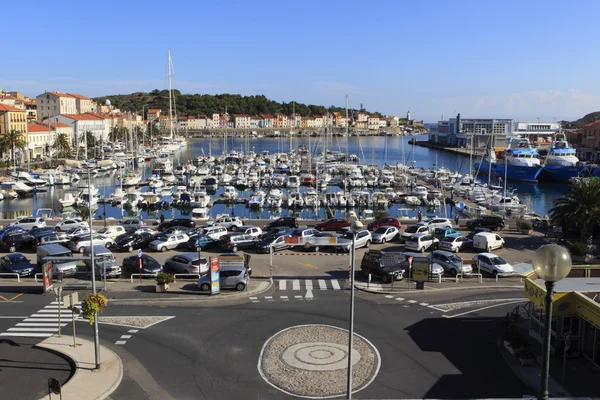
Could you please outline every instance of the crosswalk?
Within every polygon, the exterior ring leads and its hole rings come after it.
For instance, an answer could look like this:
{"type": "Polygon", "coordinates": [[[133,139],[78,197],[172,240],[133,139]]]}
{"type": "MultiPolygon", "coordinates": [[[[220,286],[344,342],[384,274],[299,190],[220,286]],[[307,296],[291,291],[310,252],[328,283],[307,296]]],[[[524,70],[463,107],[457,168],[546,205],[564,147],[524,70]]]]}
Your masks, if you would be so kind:
{"type": "Polygon", "coordinates": [[[340,282],[336,279],[317,279],[313,280],[309,279],[295,279],[289,280],[285,279],[276,280],[276,286],[279,291],[285,291],[290,290],[294,291],[307,290],[341,290],[340,282]]]}
{"type": "Polygon", "coordinates": [[[403,304],[403,307],[417,306],[426,307],[434,309],[438,311],[435,307],[426,302],[422,302],[412,299],[406,299],[406,298],[393,295],[386,295],[385,298],[396,301],[403,304]]]}
{"type": "MultiPolygon", "coordinates": [[[[60,313],[60,325],[59,322],[59,303],[55,301],[44,307],[15,325],[14,327],[8,328],[6,332],[1,332],[0,336],[9,337],[33,337],[46,338],[58,333],[59,326],[62,328],[73,321],[72,312],[62,305],[60,313]]],[[[79,316],[75,316],[75,320],[83,319],[79,316]]],[[[76,306],[81,308],[81,303],[77,303],[76,306]]]]}

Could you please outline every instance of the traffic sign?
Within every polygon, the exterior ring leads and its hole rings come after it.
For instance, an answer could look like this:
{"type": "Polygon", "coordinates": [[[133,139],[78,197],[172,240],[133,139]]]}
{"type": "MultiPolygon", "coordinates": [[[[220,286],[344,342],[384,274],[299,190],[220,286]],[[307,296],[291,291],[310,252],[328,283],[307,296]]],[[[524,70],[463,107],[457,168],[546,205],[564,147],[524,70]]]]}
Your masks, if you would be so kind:
{"type": "Polygon", "coordinates": [[[143,253],[142,250],[143,249],[138,249],[138,254],[137,252],[138,258],[141,258],[143,253]]]}

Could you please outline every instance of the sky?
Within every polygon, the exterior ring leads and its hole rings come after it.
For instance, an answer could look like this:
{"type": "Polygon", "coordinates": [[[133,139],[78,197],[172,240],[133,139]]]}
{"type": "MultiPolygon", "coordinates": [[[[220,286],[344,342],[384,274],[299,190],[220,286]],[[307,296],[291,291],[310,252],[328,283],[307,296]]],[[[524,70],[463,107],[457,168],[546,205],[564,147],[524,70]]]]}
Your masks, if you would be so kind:
{"type": "Polygon", "coordinates": [[[413,118],[430,122],[460,114],[464,118],[515,118],[521,120],[573,120],[600,109],[599,50],[600,30],[597,23],[600,7],[599,0],[494,1],[480,0],[311,1],[231,1],[180,0],[172,2],[145,0],[87,2],[64,0],[53,2],[31,0],[25,10],[19,1],[2,2],[1,11],[4,36],[0,59],[0,88],[35,96],[49,90],[80,93],[90,97],[167,88],[167,50],[171,51],[174,71],[173,87],[185,93],[215,94],[219,93],[262,94],[276,101],[342,106],[348,94],[350,107],[360,107],[390,115],[405,115],[409,109],[413,118]]]}

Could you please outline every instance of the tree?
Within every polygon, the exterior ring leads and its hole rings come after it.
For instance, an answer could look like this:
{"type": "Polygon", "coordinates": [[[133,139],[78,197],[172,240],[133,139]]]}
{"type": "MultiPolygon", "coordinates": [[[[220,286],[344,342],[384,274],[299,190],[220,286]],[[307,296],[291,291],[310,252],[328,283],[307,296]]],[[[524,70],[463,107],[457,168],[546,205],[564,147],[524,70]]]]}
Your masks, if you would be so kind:
{"type": "Polygon", "coordinates": [[[22,133],[18,131],[13,129],[0,136],[0,151],[5,154],[9,153],[12,159],[14,160],[16,150],[24,150],[26,147],[26,143],[24,137],[22,133]]]}
{"type": "Polygon", "coordinates": [[[68,136],[64,133],[60,133],[56,138],[53,144],[53,149],[57,151],[58,155],[58,157],[66,157],[66,155],[70,153],[71,149],[71,142],[68,136]]]}
{"type": "Polygon", "coordinates": [[[600,221],[600,188],[600,179],[594,178],[588,179],[579,179],[571,184],[571,192],[555,200],[553,206],[549,211],[552,223],[561,226],[565,235],[567,234],[567,229],[570,231],[576,231],[580,233],[580,240],[584,241],[593,231],[594,225],[600,221]]]}

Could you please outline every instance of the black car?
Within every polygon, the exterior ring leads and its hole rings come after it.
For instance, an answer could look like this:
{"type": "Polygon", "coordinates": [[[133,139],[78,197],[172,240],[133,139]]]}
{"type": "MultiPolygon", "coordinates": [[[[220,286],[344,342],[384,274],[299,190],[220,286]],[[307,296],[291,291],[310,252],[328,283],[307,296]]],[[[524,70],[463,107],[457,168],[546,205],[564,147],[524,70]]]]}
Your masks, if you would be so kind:
{"type": "Polygon", "coordinates": [[[282,217],[277,219],[266,224],[264,228],[265,231],[270,231],[272,227],[273,228],[278,227],[287,227],[295,229],[298,228],[298,219],[294,217],[282,217]]]}
{"type": "Polygon", "coordinates": [[[196,224],[195,223],[192,219],[186,218],[176,218],[169,221],[161,223],[158,227],[158,231],[162,232],[163,231],[171,227],[177,226],[191,228],[195,228],[196,224]]]}
{"type": "Polygon", "coordinates": [[[395,255],[390,254],[380,251],[369,251],[364,254],[360,267],[363,274],[366,278],[370,274],[380,279],[385,283],[390,283],[392,276],[394,280],[402,280],[406,272],[409,268],[408,260],[404,256],[395,254],[395,255]]]}
{"type": "Polygon", "coordinates": [[[206,235],[197,233],[190,235],[187,243],[187,247],[191,250],[197,251],[199,247],[202,251],[203,250],[210,247],[214,247],[220,242],[206,235]]]}
{"type": "Polygon", "coordinates": [[[8,226],[0,230],[0,240],[6,235],[17,233],[22,233],[26,231],[21,227],[19,226],[8,226]]]}
{"type": "Polygon", "coordinates": [[[467,225],[468,229],[472,230],[475,228],[480,227],[498,231],[504,229],[505,225],[504,219],[500,216],[490,215],[485,215],[479,218],[467,221],[467,225]]]}
{"type": "Polygon", "coordinates": [[[119,236],[118,240],[112,249],[116,251],[126,251],[130,252],[136,249],[143,249],[149,246],[150,242],[154,241],[154,237],[150,234],[145,232],[138,234],[132,234],[124,236],[119,236]]]}
{"type": "Polygon", "coordinates": [[[34,267],[27,258],[20,253],[13,253],[0,258],[0,272],[5,273],[16,273],[20,276],[26,276],[30,275],[34,273],[34,267]]]}
{"type": "Polygon", "coordinates": [[[40,237],[55,233],[56,233],[56,230],[51,226],[47,226],[45,227],[39,227],[31,229],[28,233],[34,236],[38,242],[40,237]]]}
{"type": "Polygon", "coordinates": [[[7,248],[10,253],[14,253],[18,249],[22,247],[32,247],[37,243],[34,236],[27,233],[20,233],[16,233],[7,235],[5,234],[2,239],[1,245],[3,248],[7,248]]]}
{"type": "MultiPolygon", "coordinates": [[[[155,275],[162,271],[162,265],[152,257],[143,253],[142,258],[142,273],[155,275]]],[[[122,273],[123,273],[129,276],[132,274],[140,274],[139,261],[138,256],[130,256],[123,259],[122,273]]]]}

